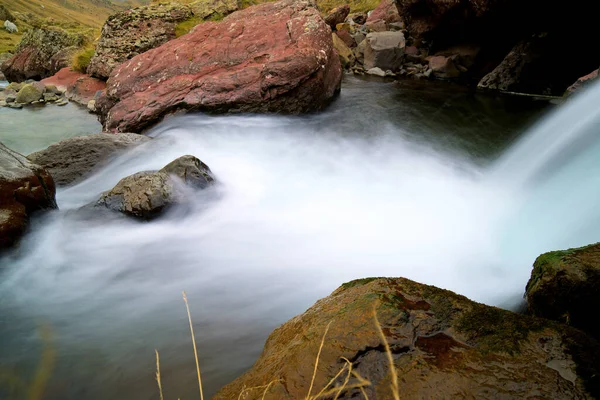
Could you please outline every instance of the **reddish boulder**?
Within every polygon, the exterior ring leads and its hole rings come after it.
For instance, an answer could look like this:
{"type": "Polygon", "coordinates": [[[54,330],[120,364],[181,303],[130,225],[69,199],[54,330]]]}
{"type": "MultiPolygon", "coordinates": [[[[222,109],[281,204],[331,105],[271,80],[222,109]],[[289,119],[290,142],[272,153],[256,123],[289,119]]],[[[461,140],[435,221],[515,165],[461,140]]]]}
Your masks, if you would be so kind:
{"type": "Polygon", "coordinates": [[[336,31],[336,25],[344,22],[349,14],[350,10],[349,5],[344,5],[334,9],[326,16],[325,20],[326,24],[331,27],[332,31],[336,31]]]}
{"type": "Polygon", "coordinates": [[[103,90],[107,87],[105,82],[82,73],[74,71],[69,68],[64,68],[51,77],[43,79],[41,82],[46,85],[54,85],[61,91],[66,93],[67,98],[82,105],[87,106],[89,101],[94,99],[97,93],[98,92],[103,90]]]}
{"type": "Polygon", "coordinates": [[[398,12],[398,10],[393,0],[382,0],[378,6],[370,13],[367,19],[367,22],[371,22],[381,20],[388,24],[396,22],[400,22],[402,20],[398,12]]]}
{"type": "Polygon", "coordinates": [[[67,67],[60,69],[57,73],[50,77],[41,80],[42,83],[46,85],[53,85],[57,87],[61,92],[66,92],[68,87],[72,85],[76,80],[85,75],[85,74],[72,70],[67,67]]]}
{"type": "Polygon", "coordinates": [[[594,71],[580,78],[573,84],[567,88],[567,94],[572,94],[578,91],[587,86],[598,78],[598,70],[594,70],[594,71]]]}
{"type": "Polygon", "coordinates": [[[22,155],[9,149],[0,142],[0,251],[15,244],[26,230],[31,213],[39,210],[56,208],[55,195],[55,187],[53,179],[45,169],[31,162],[22,155]]]}
{"type": "Polygon", "coordinates": [[[167,115],[181,110],[223,112],[271,112],[298,113],[322,109],[339,90],[341,82],[341,66],[332,44],[331,31],[312,4],[307,1],[285,0],[251,7],[230,15],[220,22],[207,22],[199,25],[188,34],[133,58],[117,67],[112,73],[105,93],[95,103],[106,131],[139,132],[157,122],[167,115]]]}
{"type": "Polygon", "coordinates": [[[350,48],[355,48],[357,45],[356,41],[352,35],[346,30],[339,30],[334,33],[350,48]]]}

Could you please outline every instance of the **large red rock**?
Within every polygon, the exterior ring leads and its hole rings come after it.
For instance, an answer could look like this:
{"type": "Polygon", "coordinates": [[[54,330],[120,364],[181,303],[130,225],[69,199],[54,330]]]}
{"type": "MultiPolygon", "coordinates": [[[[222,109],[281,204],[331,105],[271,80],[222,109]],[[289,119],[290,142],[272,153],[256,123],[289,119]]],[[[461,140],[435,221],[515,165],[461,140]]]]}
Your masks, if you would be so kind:
{"type": "Polygon", "coordinates": [[[43,79],[41,82],[47,85],[54,85],[60,90],[66,93],[67,98],[82,105],[87,106],[88,102],[94,99],[98,92],[104,90],[107,84],[103,81],[89,76],[89,75],[74,71],[69,68],[64,68],[51,77],[43,79]]]}
{"type": "Polygon", "coordinates": [[[250,112],[271,112],[298,113],[322,109],[339,90],[341,82],[341,66],[332,44],[331,31],[313,5],[307,1],[284,0],[251,7],[230,15],[220,22],[208,22],[198,25],[192,32],[133,58],[117,67],[110,76],[107,88],[96,104],[106,131],[140,132],[175,111],[250,112]]]}

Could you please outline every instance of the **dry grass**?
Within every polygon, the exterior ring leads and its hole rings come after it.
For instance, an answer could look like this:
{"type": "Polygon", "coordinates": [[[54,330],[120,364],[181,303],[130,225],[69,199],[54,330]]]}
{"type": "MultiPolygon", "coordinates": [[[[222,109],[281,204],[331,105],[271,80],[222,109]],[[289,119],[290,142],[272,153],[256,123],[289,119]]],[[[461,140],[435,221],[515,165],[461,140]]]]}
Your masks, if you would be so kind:
{"type": "Polygon", "coordinates": [[[204,400],[202,382],[197,349],[194,331],[190,312],[189,305],[185,291],[182,291],[183,297],[186,306],[191,334],[194,351],[194,353],[196,364],[198,383],[199,384],[200,400],[204,400]]]}
{"type": "Polygon", "coordinates": [[[160,363],[159,354],[158,350],[155,349],[156,357],[156,367],[157,369],[156,374],[156,378],[159,390],[160,400],[164,400],[160,371],[160,363]]]}
{"type": "Polygon", "coordinates": [[[95,53],[94,47],[85,47],[76,52],[72,58],[71,67],[75,70],[79,72],[86,73],[90,62],[95,53]]]}

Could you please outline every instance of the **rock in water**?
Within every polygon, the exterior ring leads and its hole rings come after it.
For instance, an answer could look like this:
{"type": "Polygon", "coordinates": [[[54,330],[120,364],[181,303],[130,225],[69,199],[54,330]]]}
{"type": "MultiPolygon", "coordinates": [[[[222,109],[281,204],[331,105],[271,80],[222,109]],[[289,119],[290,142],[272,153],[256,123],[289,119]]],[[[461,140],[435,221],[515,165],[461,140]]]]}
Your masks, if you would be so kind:
{"type": "Polygon", "coordinates": [[[283,0],[279,2],[260,4],[232,14],[220,22],[208,22],[198,25],[191,33],[135,57],[119,66],[112,72],[105,95],[98,99],[96,106],[106,131],[142,131],[171,113],[181,110],[199,110],[217,112],[272,112],[297,113],[318,110],[325,106],[339,90],[341,82],[341,66],[332,44],[331,31],[312,4],[307,1],[283,0]]]}
{"type": "Polygon", "coordinates": [[[364,49],[364,67],[368,70],[376,67],[385,70],[397,71],[401,68],[404,55],[405,43],[405,39],[402,32],[372,32],[367,35],[365,40],[366,46],[364,49]]]}
{"type": "Polygon", "coordinates": [[[124,178],[111,190],[103,194],[96,204],[131,216],[143,219],[151,219],[160,215],[167,207],[182,200],[185,196],[177,187],[172,177],[178,178],[188,186],[198,189],[204,189],[215,181],[208,166],[195,157],[187,155],[179,158],[170,163],[159,171],[155,172],[150,171],[137,173],[124,178]]]}
{"type": "Polygon", "coordinates": [[[0,251],[16,244],[27,228],[30,215],[37,210],[56,208],[55,193],[55,187],[51,175],[43,168],[31,162],[22,155],[9,149],[0,142],[0,251]]]}
{"type": "Polygon", "coordinates": [[[2,71],[9,81],[15,81],[19,82],[29,79],[39,80],[52,75],[56,73],[58,66],[51,60],[55,55],[65,48],[83,45],[85,40],[84,36],[69,33],[59,28],[53,27],[46,28],[37,28],[27,31],[23,36],[20,43],[17,47],[15,55],[7,61],[3,63],[1,67],[2,71]]]}
{"type": "Polygon", "coordinates": [[[44,91],[37,85],[30,84],[26,84],[18,91],[16,99],[16,103],[27,104],[32,103],[32,102],[40,100],[43,96],[44,91]]]}
{"type": "Polygon", "coordinates": [[[429,67],[432,71],[433,75],[437,78],[444,79],[451,79],[460,77],[460,72],[455,65],[453,61],[450,57],[440,56],[432,56],[429,60],[429,67]]]}
{"type": "Polygon", "coordinates": [[[556,251],[543,254],[536,259],[532,273],[526,289],[526,295],[529,312],[533,315],[562,322],[588,332],[600,341],[600,322],[595,316],[600,308],[600,243],[584,247],[562,251],[556,251]]]}
{"type": "Polygon", "coordinates": [[[63,186],[72,184],[84,178],[98,168],[106,164],[109,160],[127,149],[149,141],[148,137],[132,133],[109,134],[102,133],[65,139],[43,150],[30,154],[27,158],[31,161],[47,169],[51,174],[57,186],[63,186]]]}
{"type": "Polygon", "coordinates": [[[275,330],[267,340],[263,353],[251,369],[217,393],[213,400],[236,399],[243,390],[245,399],[267,399],[272,400],[303,399],[309,394],[315,395],[323,389],[341,388],[349,375],[347,388],[341,391],[339,399],[393,399],[391,373],[396,372],[400,399],[452,399],[456,398],[507,399],[541,398],[546,399],[591,399],[600,395],[600,343],[579,331],[550,321],[522,315],[477,303],[448,291],[398,278],[373,278],[349,282],[299,316],[293,318],[275,330]],[[385,345],[373,320],[375,310],[394,363],[394,372],[390,368],[385,345]],[[357,387],[362,383],[346,369],[337,375],[347,364],[345,359],[352,363],[353,371],[371,383],[362,387],[365,397],[357,387]],[[329,324],[320,356],[314,386],[311,381],[319,346],[329,324]],[[272,382],[263,398],[264,389],[251,389],[272,382]],[[327,383],[337,376],[328,388],[327,383]]]}
{"type": "Polygon", "coordinates": [[[105,80],[109,77],[113,69],[118,65],[134,56],[159,46],[175,38],[176,23],[192,18],[192,13],[189,7],[175,3],[162,3],[130,9],[110,16],[103,27],[101,35],[94,55],[90,62],[87,72],[93,76],[105,80]]]}

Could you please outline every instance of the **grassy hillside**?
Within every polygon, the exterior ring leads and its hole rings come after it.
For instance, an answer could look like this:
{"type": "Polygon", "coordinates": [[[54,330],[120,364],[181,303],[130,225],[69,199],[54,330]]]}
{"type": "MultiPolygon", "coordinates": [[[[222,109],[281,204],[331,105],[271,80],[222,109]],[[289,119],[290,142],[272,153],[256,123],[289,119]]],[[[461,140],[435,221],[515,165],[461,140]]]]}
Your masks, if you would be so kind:
{"type": "MultiPolygon", "coordinates": [[[[150,2],[146,0],[0,0],[0,4],[5,6],[16,18],[15,22],[19,29],[19,34],[10,34],[0,26],[0,53],[13,50],[20,40],[23,32],[33,26],[42,25],[50,25],[59,26],[69,30],[92,30],[98,32],[109,15],[124,9],[150,2]]],[[[1,26],[5,21],[0,21],[1,26]]]]}

